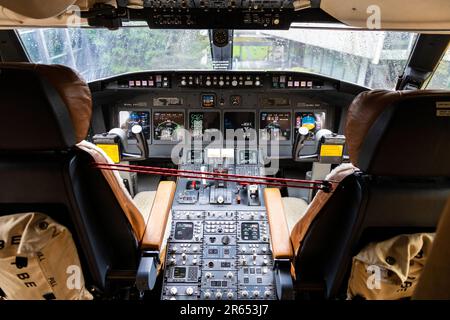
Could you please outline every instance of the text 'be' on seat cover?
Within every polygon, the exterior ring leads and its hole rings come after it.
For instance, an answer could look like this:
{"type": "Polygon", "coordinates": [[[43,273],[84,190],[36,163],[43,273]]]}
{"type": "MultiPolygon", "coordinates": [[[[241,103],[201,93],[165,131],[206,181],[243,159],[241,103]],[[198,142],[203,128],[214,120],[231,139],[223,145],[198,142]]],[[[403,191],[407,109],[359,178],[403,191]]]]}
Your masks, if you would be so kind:
{"type": "Polygon", "coordinates": [[[84,288],[84,280],[76,248],[69,230],[42,213],[29,212],[10,215],[0,217],[0,295],[9,300],[33,300],[44,299],[48,300],[57,299],[71,300],[86,299],[92,299],[91,294],[84,288]]]}

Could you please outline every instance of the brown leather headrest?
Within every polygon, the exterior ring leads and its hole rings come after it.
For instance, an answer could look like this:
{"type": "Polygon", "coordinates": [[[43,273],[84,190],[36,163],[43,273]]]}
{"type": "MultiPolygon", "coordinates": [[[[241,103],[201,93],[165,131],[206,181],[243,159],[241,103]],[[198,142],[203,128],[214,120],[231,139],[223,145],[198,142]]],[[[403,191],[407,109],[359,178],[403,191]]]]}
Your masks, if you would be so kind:
{"type": "MultiPolygon", "coordinates": [[[[74,128],[76,141],[78,143],[86,138],[89,130],[92,112],[92,100],[90,90],[88,86],[75,71],[68,67],[60,65],[49,65],[25,63],[0,63],[0,68],[5,69],[28,70],[33,71],[48,82],[57,91],[68,110],[74,128]]],[[[26,94],[26,86],[24,86],[24,94],[26,94]]]]}
{"type": "Polygon", "coordinates": [[[406,99],[423,98],[437,96],[441,96],[444,94],[449,94],[449,92],[434,90],[395,91],[385,90],[372,90],[360,93],[353,101],[350,106],[347,115],[345,131],[350,159],[355,166],[359,166],[358,159],[359,161],[361,149],[369,131],[372,126],[382,113],[388,108],[406,99]]]}

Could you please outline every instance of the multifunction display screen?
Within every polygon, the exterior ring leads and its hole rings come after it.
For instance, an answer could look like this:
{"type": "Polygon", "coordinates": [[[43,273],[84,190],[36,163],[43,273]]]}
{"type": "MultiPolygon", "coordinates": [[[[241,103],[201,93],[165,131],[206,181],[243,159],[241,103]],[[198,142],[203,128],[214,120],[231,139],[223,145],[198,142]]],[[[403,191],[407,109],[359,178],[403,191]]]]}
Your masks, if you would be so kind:
{"type": "Polygon", "coordinates": [[[191,240],[193,236],[193,223],[191,222],[177,222],[175,228],[175,239],[178,240],[191,240]]]}
{"type": "Polygon", "coordinates": [[[261,138],[265,140],[272,140],[285,141],[290,140],[291,136],[291,112],[260,112],[260,120],[261,138]]]}
{"type": "Polygon", "coordinates": [[[306,127],[310,131],[310,135],[308,139],[313,140],[317,131],[325,128],[326,113],[322,111],[317,111],[313,112],[295,112],[295,128],[296,132],[301,127],[306,127]]]}
{"type": "Polygon", "coordinates": [[[189,116],[189,128],[191,133],[194,138],[202,137],[205,132],[212,131],[216,131],[220,130],[220,112],[191,112],[189,116]]]}
{"type": "Polygon", "coordinates": [[[148,139],[150,138],[150,112],[146,111],[119,111],[119,127],[125,131],[128,139],[134,137],[130,129],[135,125],[139,125],[142,127],[145,138],[148,139]]]}
{"type": "Polygon", "coordinates": [[[259,240],[260,235],[259,230],[259,224],[257,223],[242,223],[241,226],[241,236],[242,240],[259,240]]]}
{"type": "Polygon", "coordinates": [[[225,112],[224,115],[224,126],[225,130],[230,129],[236,130],[239,129],[244,129],[242,130],[246,131],[249,129],[255,129],[255,113],[253,112],[225,112]]]}
{"type": "Polygon", "coordinates": [[[174,112],[153,112],[153,126],[154,130],[153,135],[154,140],[159,141],[170,141],[174,142],[182,140],[183,131],[184,127],[184,112],[174,112]]]}

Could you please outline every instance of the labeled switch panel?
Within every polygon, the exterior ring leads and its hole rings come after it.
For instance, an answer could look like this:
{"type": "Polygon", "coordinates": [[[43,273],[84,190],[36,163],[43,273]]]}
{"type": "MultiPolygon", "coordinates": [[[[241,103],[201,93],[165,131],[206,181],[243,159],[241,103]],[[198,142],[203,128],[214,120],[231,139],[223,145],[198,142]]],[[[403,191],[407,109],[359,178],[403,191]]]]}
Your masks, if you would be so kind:
{"type": "Polygon", "coordinates": [[[267,217],[264,211],[249,211],[245,212],[225,210],[221,211],[173,211],[173,227],[169,240],[164,278],[163,299],[190,300],[221,300],[276,299],[273,269],[273,260],[270,248],[267,217]]]}

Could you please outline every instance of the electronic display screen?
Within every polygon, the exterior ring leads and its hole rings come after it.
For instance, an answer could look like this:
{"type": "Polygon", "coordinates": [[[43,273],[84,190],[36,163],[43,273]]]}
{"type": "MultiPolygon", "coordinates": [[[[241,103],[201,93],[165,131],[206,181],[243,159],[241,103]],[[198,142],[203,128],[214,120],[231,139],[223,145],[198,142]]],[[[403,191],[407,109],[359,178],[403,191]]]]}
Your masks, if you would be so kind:
{"type": "Polygon", "coordinates": [[[259,230],[259,224],[257,223],[242,223],[241,226],[241,236],[242,240],[259,240],[259,235],[260,237],[259,230]]]}
{"type": "Polygon", "coordinates": [[[182,140],[182,136],[184,127],[184,112],[179,112],[172,111],[170,112],[153,112],[153,126],[154,130],[153,135],[154,140],[159,141],[170,141],[174,142],[182,140]]]}
{"type": "Polygon", "coordinates": [[[318,111],[314,112],[295,112],[295,128],[296,132],[301,126],[305,127],[309,130],[311,134],[308,139],[312,141],[315,137],[315,133],[319,130],[325,128],[326,113],[322,111],[318,111]]]}
{"type": "Polygon", "coordinates": [[[132,135],[131,128],[135,125],[139,125],[142,127],[145,138],[148,139],[150,138],[150,112],[146,111],[119,111],[119,127],[126,131],[127,138],[133,138],[133,133],[132,135]]]}
{"type": "Polygon", "coordinates": [[[255,150],[239,150],[238,155],[238,164],[257,164],[258,162],[258,152],[255,150]]]}
{"type": "Polygon", "coordinates": [[[214,287],[222,287],[226,288],[228,283],[227,281],[213,280],[211,282],[211,286],[214,287]]]}
{"type": "Polygon", "coordinates": [[[255,113],[253,112],[225,112],[224,115],[224,130],[231,129],[235,130],[239,129],[243,129],[245,133],[248,129],[255,129],[255,113]]]}
{"type": "Polygon", "coordinates": [[[193,223],[191,222],[177,222],[175,228],[175,239],[178,240],[191,240],[193,236],[193,223]]]}
{"type": "Polygon", "coordinates": [[[272,140],[285,141],[290,140],[291,136],[291,112],[260,112],[260,127],[263,140],[272,140]]]}
{"type": "Polygon", "coordinates": [[[173,277],[177,279],[184,278],[186,277],[186,267],[176,267],[174,268],[173,277]]]}
{"type": "Polygon", "coordinates": [[[215,102],[216,98],[215,94],[203,94],[202,97],[202,107],[205,108],[214,108],[215,106],[215,102]]]}
{"type": "Polygon", "coordinates": [[[220,112],[191,112],[189,116],[189,128],[191,133],[194,138],[202,137],[205,131],[216,131],[220,130],[220,112]]]}

